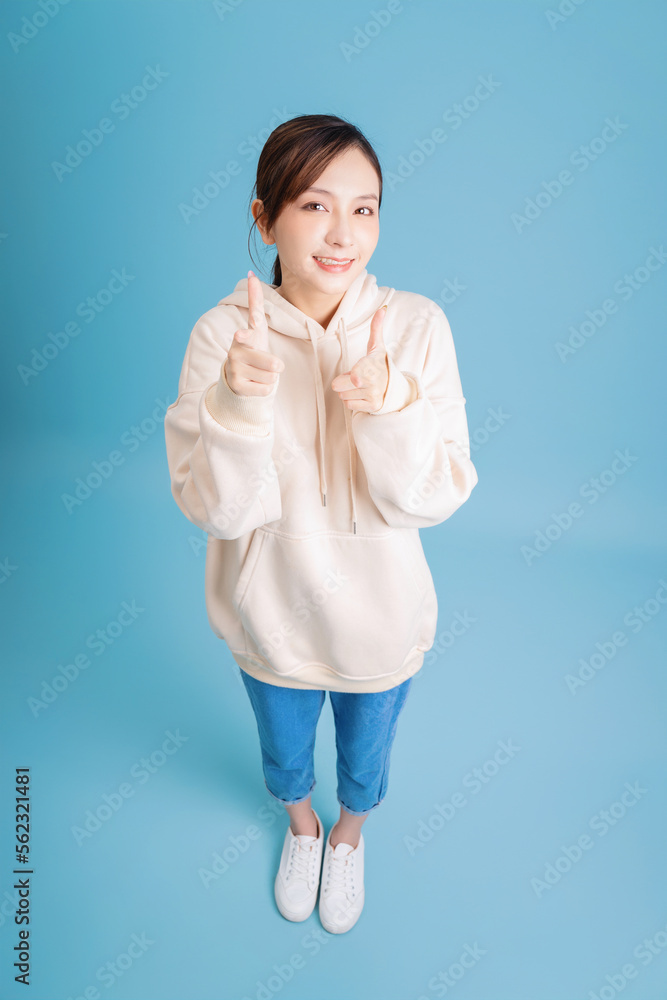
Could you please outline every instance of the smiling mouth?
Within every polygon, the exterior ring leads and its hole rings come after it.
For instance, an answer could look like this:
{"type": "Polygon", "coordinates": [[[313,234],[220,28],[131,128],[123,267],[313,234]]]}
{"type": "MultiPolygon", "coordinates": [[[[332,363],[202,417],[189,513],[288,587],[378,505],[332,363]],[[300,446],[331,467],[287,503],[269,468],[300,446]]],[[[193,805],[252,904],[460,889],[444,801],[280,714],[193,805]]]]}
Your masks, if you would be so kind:
{"type": "Polygon", "coordinates": [[[352,262],[354,258],[348,258],[338,259],[330,257],[321,257],[314,254],[314,259],[315,259],[322,263],[329,265],[341,265],[346,264],[352,262]]]}

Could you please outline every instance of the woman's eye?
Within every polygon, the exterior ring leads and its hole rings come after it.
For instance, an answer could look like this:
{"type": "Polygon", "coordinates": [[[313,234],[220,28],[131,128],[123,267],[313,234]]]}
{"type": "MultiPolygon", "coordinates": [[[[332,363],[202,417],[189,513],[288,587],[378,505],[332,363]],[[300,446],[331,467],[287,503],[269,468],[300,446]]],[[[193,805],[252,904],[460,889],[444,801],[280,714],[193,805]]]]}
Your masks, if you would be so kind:
{"type": "MultiPolygon", "coordinates": [[[[366,211],[370,215],[375,215],[374,210],[368,206],[362,206],[356,211],[362,211],[362,210],[366,211]]],[[[305,209],[309,209],[313,207],[319,207],[323,208],[324,206],[320,203],[307,203],[304,207],[305,209]]]]}

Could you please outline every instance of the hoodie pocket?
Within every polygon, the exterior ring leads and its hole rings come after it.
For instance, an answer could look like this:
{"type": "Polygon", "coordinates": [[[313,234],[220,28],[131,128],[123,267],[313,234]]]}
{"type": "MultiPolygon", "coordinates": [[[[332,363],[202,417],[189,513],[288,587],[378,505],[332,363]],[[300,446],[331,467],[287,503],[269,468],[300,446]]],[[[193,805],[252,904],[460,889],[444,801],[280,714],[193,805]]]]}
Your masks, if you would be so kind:
{"type": "Polygon", "coordinates": [[[256,568],[265,533],[258,528],[254,530],[240,573],[232,594],[231,600],[232,606],[238,615],[250,582],[256,568]]]}
{"type": "Polygon", "coordinates": [[[372,678],[396,672],[424,634],[423,614],[432,615],[428,568],[418,539],[419,551],[406,529],[394,529],[380,536],[359,536],[344,534],[315,534],[299,538],[257,527],[231,601],[246,631],[247,652],[261,655],[277,673],[287,676],[312,663],[324,665],[342,676],[358,679],[372,678]]]}

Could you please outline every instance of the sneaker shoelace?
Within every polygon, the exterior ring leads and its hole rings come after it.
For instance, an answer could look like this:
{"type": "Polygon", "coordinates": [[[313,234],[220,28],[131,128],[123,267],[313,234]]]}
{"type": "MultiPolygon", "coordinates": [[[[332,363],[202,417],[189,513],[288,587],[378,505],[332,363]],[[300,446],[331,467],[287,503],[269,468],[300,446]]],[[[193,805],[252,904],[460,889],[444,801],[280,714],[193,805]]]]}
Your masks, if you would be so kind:
{"type": "Polygon", "coordinates": [[[355,877],[355,869],[354,862],[350,860],[350,855],[340,857],[336,857],[332,850],[329,861],[328,870],[328,877],[325,889],[326,894],[341,891],[346,895],[349,900],[353,900],[356,894],[355,877]]]}
{"type": "Polygon", "coordinates": [[[306,847],[301,844],[299,840],[295,837],[292,844],[287,873],[289,879],[293,873],[295,878],[303,878],[311,887],[315,879],[316,840],[306,847]]]}

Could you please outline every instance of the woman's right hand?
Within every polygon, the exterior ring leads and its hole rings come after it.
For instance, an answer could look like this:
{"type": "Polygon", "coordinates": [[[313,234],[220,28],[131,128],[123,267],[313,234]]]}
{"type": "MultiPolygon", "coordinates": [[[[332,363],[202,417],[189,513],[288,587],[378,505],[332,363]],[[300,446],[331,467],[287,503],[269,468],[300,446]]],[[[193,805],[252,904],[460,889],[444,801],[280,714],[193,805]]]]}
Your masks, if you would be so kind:
{"type": "Polygon", "coordinates": [[[253,272],[248,271],[249,329],[235,331],[224,366],[224,372],[229,386],[236,394],[244,396],[265,396],[271,393],[280,372],[284,371],[284,362],[276,356],[268,352],[268,328],[266,320],[261,282],[253,272]]]}

